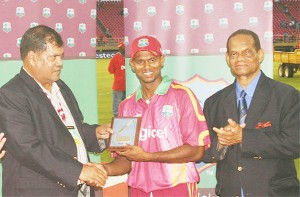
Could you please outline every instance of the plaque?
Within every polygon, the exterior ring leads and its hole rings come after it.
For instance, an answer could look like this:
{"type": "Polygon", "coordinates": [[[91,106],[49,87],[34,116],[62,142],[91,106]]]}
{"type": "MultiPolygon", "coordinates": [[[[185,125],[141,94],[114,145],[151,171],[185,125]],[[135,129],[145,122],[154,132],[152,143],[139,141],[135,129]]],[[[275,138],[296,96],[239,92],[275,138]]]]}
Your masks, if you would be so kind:
{"type": "Polygon", "coordinates": [[[120,150],[124,148],[127,144],[132,145],[138,145],[140,127],[141,123],[141,117],[113,117],[112,120],[111,127],[114,131],[112,135],[110,135],[108,143],[108,150],[113,151],[120,150]]]}

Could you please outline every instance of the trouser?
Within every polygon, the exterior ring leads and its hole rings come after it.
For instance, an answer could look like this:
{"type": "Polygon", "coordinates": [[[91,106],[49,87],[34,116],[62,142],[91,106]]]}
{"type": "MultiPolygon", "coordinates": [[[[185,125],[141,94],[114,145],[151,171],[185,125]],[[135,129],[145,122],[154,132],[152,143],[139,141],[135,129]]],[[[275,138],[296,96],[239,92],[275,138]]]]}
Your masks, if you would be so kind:
{"type": "Polygon", "coordinates": [[[124,100],[126,95],[125,91],[119,91],[113,90],[113,96],[112,109],[114,117],[117,117],[118,115],[118,109],[120,102],[124,100]]]}

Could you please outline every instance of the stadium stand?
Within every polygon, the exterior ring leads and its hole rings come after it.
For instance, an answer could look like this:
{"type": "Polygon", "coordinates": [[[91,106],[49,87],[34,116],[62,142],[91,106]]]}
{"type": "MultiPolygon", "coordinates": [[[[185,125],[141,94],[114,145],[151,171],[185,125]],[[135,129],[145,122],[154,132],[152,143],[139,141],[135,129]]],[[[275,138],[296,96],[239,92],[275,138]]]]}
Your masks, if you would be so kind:
{"type": "MultiPolygon", "coordinates": [[[[297,47],[300,40],[300,0],[274,0],[273,7],[273,36],[274,46],[275,50],[292,51],[297,47]]],[[[117,45],[120,41],[124,39],[124,31],[123,0],[97,0],[97,30],[97,49],[101,51],[106,50],[117,50],[117,45]]]]}
{"type": "Polygon", "coordinates": [[[300,0],[275,0],[273,6],[273,32],[274,50],[279,51],[295,51],[293,50],[299,47],[300,35],[300,0]]]}
{"type": "Polygon", "coordinates": [[[124,36],[124,27],[123,4],[123,0],[99,0],[101,1],[97,1],[97,20],[96,18],[97,24],[97,48],[102,51],[103,50],[113,50],[117,49],[117,46],[119,42],[123,40],[124,36]]]}

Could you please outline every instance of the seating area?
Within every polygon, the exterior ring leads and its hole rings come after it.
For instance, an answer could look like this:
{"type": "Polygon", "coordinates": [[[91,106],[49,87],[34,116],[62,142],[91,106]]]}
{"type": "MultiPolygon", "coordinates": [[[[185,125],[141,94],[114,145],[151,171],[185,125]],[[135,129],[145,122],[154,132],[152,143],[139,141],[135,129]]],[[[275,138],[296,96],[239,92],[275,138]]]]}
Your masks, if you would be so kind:
{"type": "Polygon", "coordinates": [[[287,5],[288,9],[288,11],[294,18],[299,20],[300,10],[300,0],[281,0],[281,2],[285,5],[287,5]]]}
{"type": "Polygon", "coordinates": [[[275,0],[273,6],[273,28],[274,42],[296,42],[300,40],[300,0],[275,0]]]}
{"type": "MultiPolygon", "coordinates": [[[[123,8],[124,0],[97,0],[97,46],[111,46],[115,47],[120,41],[124,39],[124,21],[123,8]]],[[[296,42],[300,41],[300,0],[274,0],[273,7],[273,33],[274,43],[292,42],[296,42]]]]}
{"type": "Polygon", "coordinates": [[[121,1],[99,1],[101,2],[97,2],[97,42],[98,46],[109,45],[111,45],[116,46],[119,41],[123,40],[124,34],[124,25],[123,6],[123,2],[121,1]]]}

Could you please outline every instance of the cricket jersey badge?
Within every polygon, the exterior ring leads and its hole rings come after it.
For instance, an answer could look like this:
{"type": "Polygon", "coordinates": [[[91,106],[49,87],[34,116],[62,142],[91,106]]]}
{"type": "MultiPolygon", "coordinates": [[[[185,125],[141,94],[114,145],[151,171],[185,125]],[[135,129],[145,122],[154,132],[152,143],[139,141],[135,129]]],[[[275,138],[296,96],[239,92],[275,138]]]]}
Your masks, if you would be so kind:
{"type": "Polygon", "coordinates": [[[162,116],[165,117],[172,117],[173,115],[173,106],[169,105],[164,105],[162,111],[162,116]]]}

